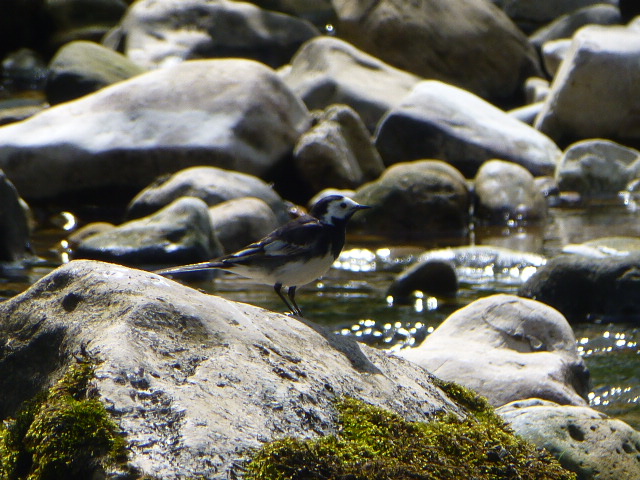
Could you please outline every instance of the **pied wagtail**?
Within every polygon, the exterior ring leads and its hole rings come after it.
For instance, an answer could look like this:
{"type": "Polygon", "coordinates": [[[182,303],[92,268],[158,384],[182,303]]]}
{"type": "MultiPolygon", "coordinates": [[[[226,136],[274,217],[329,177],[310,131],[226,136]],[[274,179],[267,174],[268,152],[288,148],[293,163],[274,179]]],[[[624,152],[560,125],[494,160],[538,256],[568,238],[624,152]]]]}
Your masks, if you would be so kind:
{"type": "Polygon", "coordinates": [[[302,312],[295,300],[296,288],[312,281],[325,274],[340,254],[345,242],[346,223],[357,210],[369,208],[341,195],[329,195],[315,203],[308,214],[304,214],[277,229],[262,239],[234,253],[210,261],[159,270],[154,272],[161,275],[170,275],[209,269],[219,269],[229,271],[268,285],[273,285],[276,292],[293,314],[302,317],[302,312]],[[290,303],[282,293],[283,286],[287,286],[290,303]]]}

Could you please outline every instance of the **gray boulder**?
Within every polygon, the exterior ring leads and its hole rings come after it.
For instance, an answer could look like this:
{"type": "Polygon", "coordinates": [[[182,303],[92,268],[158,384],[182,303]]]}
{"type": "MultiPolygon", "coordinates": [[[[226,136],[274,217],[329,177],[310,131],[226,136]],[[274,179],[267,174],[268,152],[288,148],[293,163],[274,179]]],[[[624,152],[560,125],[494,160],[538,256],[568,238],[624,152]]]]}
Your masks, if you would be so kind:
{"type": "Polygon", "coordinates": [[[520,223],[540,221],[546,218],[547,210],[546,200],[535,183],[533,175],[523,167],[514,163],[497,160],[490,160],[481,166],[475,178],[474,189],[476,203],[474,214],[481,222],[486,223],[504,224],[512,222],[520,223]]]}
{"type": "Polygon", "coordinates": [[[0,169],[0,262],[15,262],[23,259],[29,254],[30,244],[30,235],[28,207],[20,197],[14,185],[0,169]]]}
{"type": "Polygon", "coordinates": [[[568,39],[573,37],[574,33],[582,27],[588,25],[616,25],[621,23],[620,11],[617,6],[610,4],[599,3],[587,6],[568,13],[557,18],[550,23],[534,32],[530,37],[531,43],[539,49],[547,42],[559,39],[568,39]]]}
{"type": "Polygon", "coordinates": [[[334,5],[338,15],[337,34],[366,52],[396,67],[413,73],[421,77],[435,79],[461,87],[482,97],[496,100],[509,98],[520,91],[524,79],[541,73],[535,51],[526,38],[504,14],[488,2],[460,0],[425,0],[418,2],[384,0],[373,2],[366,0],[335,0],[334,5]]]}
{"type": "Polygon", "coordinates": [[[212,165],[259,175],[270,170],[292,151],[299,136],[310,124],[309,112],[269,67],[250,60],[227,59],[194,61],[143,74],[72,102],[59,105],[19,123],[0,128],[0,165],[25,198],[45,198],[66,193],[107,188],[143,188],[159,175],[196,165],[212,165]]]}
{"type": "Polygon", "coordinates": [[[353,189],[380,176],[384,170],[384,165],[368,131],[356,112],[346,105],[334,105],[316,115],[317,123],[301,137],[294,151],[294,164],[301,177],[314,193],[318,192],[326,188],[353,189]]]}
{"type": "Polygon", "coordinates": [[[182,197],[154,214],[144,218],[127,222],[115,228],[91,235],[80,241],[74,252],[74,258],[96,259],[131,265],[183,264],[204,261],[222,255],[222,249],[214,234],[206,204],[200,198],[182,197]]]}
{"type": "Polygon", "coordinates": [[[388,236],[395,240],[402,239],[434,238],[442,236],[461,236],[466,234],[469,223],[470,194],[464,178],[455,168],[443,162],[434,160],[424,160],[412,162],[401,163],[388,168],[379,179],[364,185],[356,191],[354,198],[358,203],[372,207],[360,213],[351,220],[351,228],[376,235],[388,236]]]}
{"type": "Polygon", "coordinates": [[[497,411],[517,434],[532,443],[547,450],[556,457],[563,467],[578,474],[579,480],[615,480],[640,478],[640,433],[622,421],[612,418],[585,406],[562,406],[551,402],[531,399],[505,405],[497,411]]]}
{"type": "Polygon", "coordinates": [[[559,310],[572,322],[579,322],[596,318],[602,321],[638,321],[640,314],[640,253],[635,252],[627,255],[600,258],[580,255],[560,255],[551,259],[546,265],[538,270],[519,290],[519,295],[530,298],[534,298],[559,310]]]}
{"type": "Polygon", "coordinates": [[[548,174],[554,171],[557,160],[561,153],[557,146],[546,136],[476,96],[460,89],[437,81],[425,81],[420,83],[397,105],[390,110],[380,122],[376,135],[376,145],[383,159],[387,165],[399,162],[425,158],[432,158],[444,160],[456,167],[467,177],[473,177],[483,162],[493,158],[499,158],[522,165],[536,176],[548,174]]]}
{"type": "Polygon", "coordinates": [[[96,91],[104,87],[129,78],[146,71],[121,54],[104,47],[96,43],[85,41],[76,41],[64,45],[55,55],[49,64],[49,73],[45,91],[48,102],[52,105],[72,100],[96,91]]]}
{"type": "Polygon", "coordinates": [[[577,350],[574,334],[564,317],[557,311],[541,303],[509,295],[495,295],[477,300],[452,314],[416,348],[400,350],[397,354],[420,365],[439,378],[459,383],[488,398],[491,404],[498,406],[517,400],[535,397],[549,400],[562,404],[586,406],[589,373],[577,350]]]}
{"type": "Polygon", "coordinates": [[[640,126],[634,119],[640,106],[640,70],[640,33],[628,28],[618,27],[588,26],[579,30],[573,38],[572,45],[555,78],[549,95],[534,126],[560,144],[565,144],[585,138],[604,138],[622,141],[638,141],[640,137],[640,126]]]}
{"type": "Polygon", "coordinates": [[[317,37],[304,44],[292,59],[290,67],[282,70],[281,75],[285,83],[302,99],[309,109],[322,110],[334,104],[346,104],[355,110],[370,131],[374,131],[382,115],[405,96],[421,79],[409,73],[395,68],[343,41],[332,37],[317,37]]]}
{"type": "Polygon", "coordinates": [[[426,260],[417,262],[406,269],[395,277],[388,289],[386,295],[387,298],[391,297],[394,304],[409,304],[413,302],[417,291],[419,296],[424,294],[439,297],[454,297],[458,289],[458,281],[455,269],[452,263],[446,261],[436,260],[426,260]]]}
{"type": "Polygon", "coordinates": [[[127,218],[136,218],[148,215],[167,205],[183,196],[200,198],[210,207],[229,200],[246,197],[255,197],[264,201],[276,215],[279,222],[284,222],[289,218],[287,206],[280,196],[266,183],[257,177],[239,172],[212,167],[192,167],[180,171],[172,175],[159,178],[138,194],[130,203],[127,209],[127,218]]]}
{"type": "Polygon", "coordinates": [[[279,226],[280,222],[268,204],[259,198],[251,197],[243,197],[226,201],[209,208],[209,213],[213,229],[225,252],[234,252],[253,242],[265,236],[279,226]]]}
{"type": "Polygon", "coordinates": [[[578,142],[571,145],[566,149],[557,167],[555,176],[559,187],[562,191],[571,191],[579,193],[582,197],[587,198],[610,196],[616,196],[635,180],[640,178],[640,152],[611,141],[600,139],[591,139],[578,142]]]}
{"type": "Polygon", "coordinates": [[[319,34],[318,30],[307,21],[280,13],[262,9],[250,3],[222,0],[141,0],[134,3],[128,10],[120,25],[125,54],[136,63],[148,68],[171,65],[188,59],[231,57],[248,58],[256,60],[275,68],[287,63],[302,43],[319,34]]]}
{"type": "Polygon", "coordinates": [[[73,355],[84,351],[98,361],[92,385],[93,398],[104,403],[126,435],[130,466],[138,470],[138,475],[173,480],[188,478],[230,479],[230,470],[251,450],[273,439],[288,436],[306,438],[335,433],[337,413],[333,402],[345,394],[396,412],[409,420],[418,421],[440,412],[465,415],[419,366],[327,331],[318,325],[202,293],[153,274],[116,265],[90,261],[74,261],[50,273],[22,295],[0,304],[0,341],[6,347],[0,361],[0,418],[14,415],[20,404],[54,382],[75,359],[73,355]]]}

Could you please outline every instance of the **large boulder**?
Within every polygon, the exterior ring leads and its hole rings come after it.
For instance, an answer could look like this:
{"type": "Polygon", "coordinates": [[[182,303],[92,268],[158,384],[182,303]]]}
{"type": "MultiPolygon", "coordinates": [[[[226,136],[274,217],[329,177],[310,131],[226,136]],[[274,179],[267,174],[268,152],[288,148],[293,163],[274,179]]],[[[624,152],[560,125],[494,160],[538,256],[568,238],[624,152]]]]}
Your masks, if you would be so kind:
{"type": "Polygon", "coordinates": [[[90,236],[80,241],[74,252],[75,258],[97,259],[130,265],[184,264],[204,261],[222,255],[222,248],[216,237],[211,223],[207,206],[202,200],[190,197],[182,197],[157,212],[147,217],[130,221],[119,226],[90,236]]]}
{"type": "Polygon", "coordinates": [[[585,406],[561,406],[538,398],[506,404],[497,411],[517,434],[537,446],[545,449],[555,456],[563,467],[577,473],[580,480],[612,480],[640,478],[640,433],[624,422],[612,418],[585,406]]]}
{"type": "Polygon", "coordinates": [[[159,175],[195,165],[212,165],[259,175],[266,173],[291,152],[299,136],[311,124],[308,111],[271,69],[254,61],[237,59],[192,61],[140,75],[77,100],[54,107],[22,122],[0,128],[0,166],[25,198],[45,198],[66,193],[116,187],[138,189],[147,185],[159,175]]]}
{"type": "Polygon", "coordinates": [[[49,73],[45,90],[48,102],[52,105],[75,99],[117,82],[127,79],[146,71],[121,54],[113,51],[96,43],[85,41],[75,41],[65,45],[58,51],[49,64],[49,73]]]}
{"type": "Polygon", "coordinates": [[[399,351],[398,355],[420,365],[438,377],[464,385],[487,397],[491,404],[498,406],[517,400],[536,397],[562,404],[586,406],[587,400],[589,375],[585,365],[576,348],[576,340],[569,324],[559,312],[541,303],[511,295],[495,295],[478,300],[455,312],[430,334],[420,346],[399,351]]]}
{"type": "Polygon", "coordinates": [[[640,125],[637,121],[637,112],[640,108],[640,33],[629,28],[619,27],[587,26],[579,30],[573,38],[573,43],[553,81],[551,91],[535,124],[536,128],[561,144],[567,144],[577,140],[589,138],[604,138],[626,142],[640,140],[640,125]]]}
{"type": "Polygon", "coordinates": [[[357,112],[369,130],[373,131],[384,113],[403,98],[421,78],[407,72],[397,69],[341,40],[331,37],[317,37],[304,44],[292,59],[290,67],[282,70],[281,74],[284,81],[305,103],[309,109],[322,110],[334,104],[347,104],[357,112]]]}
{"type": "Polygon", "coordinates": [[[478,97],[453,86],[437,81],[425,81],[420,83],[397,105],[390,110],[380,122],[376,135],[376,145],[386,165],[423,158],[434,158],[443,160],[453,165],[468,177],[473,177],[486,160],[497,158],[520,164],[537,176],[552,173],[561,152],[552,140],[529,126],[513,118],[506,113],[478,97]]]}
{"type": "Polygon", "coordinates": [[[346,105],[334,105],[316,115],[317,123],[301,137],[294,151],[294,164],[301,177],[315,194],[325,188],[353,189],[368,181],[376,180],[384,170],[384,165],[380,156],[374,145],[369,133],[356,112],[346,105]]]}
{"type": "Polygon", "coordinates": [[[135,62],[148,68],[170,65],[189,59],[231,57],[249,58],[260,61],[275,68],[287,63],[302,43],[320,33],[310,22],[284,14],[262,9],[249,3],[224,0],[141,0],[134,3],[128,10],[120,25],[125,54],[135,62]]]}
{"type": "Polygon", "coordinates": [[[533,298],[552,306],[560,311],[573,323],[597,318],[603,321],[637,321],[640,315],[640,253],[636,252],[625,255],[613,255],[602,258],[580,255],[560,255],[552,259],[540,269],[520,288],[519,295],[526,297],[533,298]]]}
{"type": "Polygon", "coordinates": [[[127,438],[129,463],[139,475],[174,480],[188,478],[232,478],[229,470],[253,449],[282,436],[307,438],[336,433],[336,400],[347,395],[396,412],[409,420],[418,421],[443,412],[464,415],[421,367],[335,334],[315,324],[205,294],[150,273],[95,261],[74,261],[50,273],[23,294],[0,304],[0,344],[5,345],[0,361],[0,419],[14,415],[19,406],[60,377],[77,355],[97,359],[96,374],[92,382],[92,398],[104,403],[127,438]]]}
{"type": "Polygon", "coordinates": [[[388,168],[379,179],[364,185],[356,191],[354,198],[358,203],[372,207],[351,219],[352,228],[374,235],[387,236],[396,240],[403,239],[420,239],[466,235],[469,222],[470,194],[464,178],[456,169],[443,162],[435,160],[424,160],[412,162],[401,163],[388,168]]]}
{"type": "Polygon", "coordinates": [[[338,17],[337,34],[367,52],[398,68],[409,71],[421,77],[437,79],[447,83],[451,83],[485,98],[503,100],[520,93],[523,81],[530,76],[540,73],[537,56],[527,38],[515,26],[504,13],[486,1],[476,0],[424,0],[419,2],[384,0],[373,2],[369,0],[334,0],[338,17]]]}

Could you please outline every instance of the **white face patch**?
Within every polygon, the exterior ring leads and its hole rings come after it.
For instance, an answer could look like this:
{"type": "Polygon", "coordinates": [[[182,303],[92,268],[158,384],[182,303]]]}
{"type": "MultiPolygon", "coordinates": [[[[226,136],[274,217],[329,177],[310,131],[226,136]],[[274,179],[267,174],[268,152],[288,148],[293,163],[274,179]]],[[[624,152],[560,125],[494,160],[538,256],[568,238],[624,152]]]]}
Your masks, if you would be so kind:
{"type": "Polygon", "coordinates": [[[355,211],[359,209],[360,205],[354,201],[346,197],[342,197],[333,201],[327,205],[327,211],[320,220],[325,223],[333,223],[334,220],[343,220],[349,218],[355,211]]]}

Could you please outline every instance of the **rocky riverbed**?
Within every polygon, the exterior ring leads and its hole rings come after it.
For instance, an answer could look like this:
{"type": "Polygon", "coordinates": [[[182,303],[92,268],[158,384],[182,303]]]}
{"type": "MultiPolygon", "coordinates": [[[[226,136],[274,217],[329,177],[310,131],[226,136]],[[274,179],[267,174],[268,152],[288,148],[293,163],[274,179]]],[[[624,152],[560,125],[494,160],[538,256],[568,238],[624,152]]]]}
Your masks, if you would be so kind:
{"type": "MultiPolygon", "coordinates": [[[[316,438],[337,432],[335,400],[346,395],[391,410],[412,421],[429,421],[444,413],[463,418],[473,414],[432,377],[457,382],[485,396],[518,434],[549,451],[581,479],[639,478],[640,434],[630,425],[596,410],[606,399],[589,383],[588,352],[598,348],[582,334],[591,325],[637,325],[640,314],[640,233],[637,229],[640,147],[640,18],[631,2],[558,1],[538,3],[434,0],[418,2],[314,1],[239,2],[224,0],[103,0],[94,4],[71,0],[10,6],[12,16],[2,15],[0,126],[0,302],[0,418],[24,418],[24,403],[53,386],[76,362],[91,362],[96,376],[82,391],[105,407],[128,444],[126,468],[92,458],[93,474],[109,477],[216,478],[243,474],[238,462],[252,449],[281,437],[316,438]],[[278,312],[281,307],[262,301],[245,281],[225,290],[222,277],[205,293],[147,272],[156,267],[201,261],[233,251],[273,230],[323,195],[337,190],[372,208],[352,219],[350,244],[325,280],[309,286],[309,303],[329,301],[339,308],[315,309],[305,321],[249,305],[258,303],[278,312]],[[563,211],[592,211],[606,204],[628,223],[576,234],[570,221],[557,226],[563,211]],[[403,315],[420,315],[437,311],[437,321],[405,323],[403,315]],[[386,309],[387,333],[370,314],[378,305],[386,309]],[[406,338],[385,350],[385,345],[374,338],[406,338]],[[53,229],[55,241],[43,245],[43,231],[53,229]],[[489,291],[474,287],[493,277],[489,291]]],[[[44,474],[48,467],[33,449],[33,468],[0,458],[1,472],[44,474]]],[[[46,421],[35,415],[31,429],[46,421]]]]}

